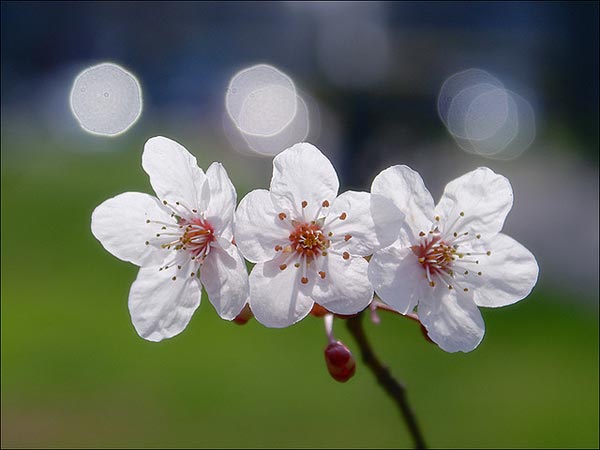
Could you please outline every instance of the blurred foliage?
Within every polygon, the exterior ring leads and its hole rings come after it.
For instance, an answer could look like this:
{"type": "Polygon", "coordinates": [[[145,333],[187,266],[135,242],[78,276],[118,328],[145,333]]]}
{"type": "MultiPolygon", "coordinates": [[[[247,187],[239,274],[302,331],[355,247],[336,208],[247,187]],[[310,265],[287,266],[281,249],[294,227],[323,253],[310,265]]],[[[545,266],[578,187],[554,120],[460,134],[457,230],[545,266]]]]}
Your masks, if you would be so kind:
{"type": "MultiPolygon", "coordinates": [[[[89,228],[92,209],[107,197],[129,190],[151,191],[140,165],[141,150],[116,153],[83,153],[64,148],[49,148],[46,142],[34,142],[22,149],[4,140],[2,158],[2,447],[411,447],[410,439],[392,402],[383,393],[360,361],[355,379],[340,385],[328,376],[322,353],[326,343],[322,322],[312,317],[284,330],[266,329],[254,321],[242,327],[220,320],[205,297],[185,333],[157,345],[138,338],[131,324],[127,308],[128,287],[135,277],[136,268],[111,257],[92,236],[89,228]]],[[[407,385],[409,396],[431,447],[598,447],[598,312],[571,306],[568,294],[550,291],[539,285],[529,298],[511,307],[483,311],[488,333],[480,347],[470,354],[447,354],[425,341],[414,322],[382,313],[382,325],[367,325],[367,331],[380,356],[407,385]]],[[[341,321],[336,321],[336,334],[352,349],[356,347],[341,321]]],[[[254,187],[235,181],[244,169],[241,163],[232,176],[240,195],[254,187]]],[[[215,155],[195,152],[205,168],[215,155]]],[[[121,140],[110,145],[135,149],[121,140]]],[[[208,146],[185,142],[191,150],[208,146]]]]}

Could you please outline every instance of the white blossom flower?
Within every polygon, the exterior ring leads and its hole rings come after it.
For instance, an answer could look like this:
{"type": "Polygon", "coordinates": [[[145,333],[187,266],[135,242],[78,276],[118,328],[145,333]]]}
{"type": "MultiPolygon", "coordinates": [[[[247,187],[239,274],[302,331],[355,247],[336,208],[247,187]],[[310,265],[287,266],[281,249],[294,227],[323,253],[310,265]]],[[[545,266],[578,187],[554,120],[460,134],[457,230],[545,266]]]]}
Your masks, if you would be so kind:
{"type": "MultiPolygon", "coordinates": [[[[261,189],[252,191],[241,201],[236,213],[236,241],[245,258],[256,264],[250,275],[250,306],[258,321],[269,327],[286,327],[304,318],[316,303],[337,314],[354,314],[365,308],[372,300],[373,290],[367,276],[368,262],[362,257],[372,254],[374,250],[392,242],[397,235],[383,225],[376,227],[370,213],[370,194],[365,192],[348,191],[338,196],[339,181],[333,165],[317,148],[307,143],[299,143],[277,155],[273,162],[274,169],[269,191],[261,189]]],[[[397,220],[399,213],[395,211],[390,220],[397,220]]]]}
{"type": "Polygon", "coordinates": [[[200,303],[202,284],[214,308],[223,319],[231,320],[240,312],[248,298],[248,276],[245,263],[238,250],[233,243],[233,222],[236,199],[236,192],[225,170],[220,163],[213,163],[205,173],[197,166],[196,159],[182,145],[163,137],[153,137],[146,142],[142,158],[142,165],[158,198],[143,193],[127,192],[105,201],[95,209],[92,215],[92,232],[107,250],[119,259],[130,262],[141,267],[129,295],[129,309],[134,327],[140,336],[152,342],[175,336],[184,330],[200,303]]]}
{"type": "MultiPolygon", "coordinates": [[[[378,297],[403,314],[411,313],[416,307],[419,319],[426,328],[430,338],[447,352],[470,351],[478,346],[484,336],[484,324],[478,307],[499,307],[512,304],[526,297],[537,281],[538,265],[530,251],[510,237],[500,232],[513,202],[513,192],[508,180],[487,168],[479,168],[448,183],[437,207],[418,173],[405,166],[393,166],[381,172],[373,181],[372,196],[390,199],[405,215],[405,221],[395,225],[400,236],[392,245],[374,254],[369,264],[369,276],[378,297]]],[[[373,215],[375,222],[382,213],[374,206],[373,215]]]]}

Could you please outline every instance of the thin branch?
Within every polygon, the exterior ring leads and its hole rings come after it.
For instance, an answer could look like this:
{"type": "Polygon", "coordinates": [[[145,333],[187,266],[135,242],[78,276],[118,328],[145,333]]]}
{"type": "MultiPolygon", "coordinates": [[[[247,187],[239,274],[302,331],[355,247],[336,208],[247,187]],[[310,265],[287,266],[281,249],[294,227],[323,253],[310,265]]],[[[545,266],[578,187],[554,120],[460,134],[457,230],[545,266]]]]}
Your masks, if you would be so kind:
{"type": "Polygon", "coordinates": [[[408,403],[405,387],[397,380],[392,375],[388,368],[381,363],[375,354],[365,334],[362,323],[362,312],[354,317],[348,318],[346,322],[349,330],[355,339],[361,351],[364,363],[374,374],[378,382],[399,407],[403,418],[414,441],[415,448],[421,449],[425,449],[426,445],[416,420],[415,415],[408,403]]]}

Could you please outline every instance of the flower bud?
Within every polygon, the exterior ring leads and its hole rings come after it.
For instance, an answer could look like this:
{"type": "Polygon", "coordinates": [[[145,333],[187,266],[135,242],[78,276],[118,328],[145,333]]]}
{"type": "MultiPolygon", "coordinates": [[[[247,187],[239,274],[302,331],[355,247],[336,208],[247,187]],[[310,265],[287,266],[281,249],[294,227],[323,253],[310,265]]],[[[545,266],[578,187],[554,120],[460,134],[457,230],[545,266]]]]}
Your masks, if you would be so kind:
{"type": "Polygon", "coordinates": [[[355,361],[353,356],[349,349],[344,344],[339,341],[331,343],[326,347],[324,354],[328,370],[331,376],[337,381],[342,382],[346,382],[354,375],[356,367],[355,361]]]}
{"type": "Polygon", "coordinates": [[[253,316],[253,314],[248,304],[246,304],[240,313],[233,320],[233,322],[239,325],[243,325],[247,323],[253,316]]]}
{"type": "Polygon", "coordinates": [[[322,317],[329,313],[329,311],[320,305],[316,303],[315,303],[312,308],[310,312],[310,314],[314,316],[315,317],[322,317]]]}

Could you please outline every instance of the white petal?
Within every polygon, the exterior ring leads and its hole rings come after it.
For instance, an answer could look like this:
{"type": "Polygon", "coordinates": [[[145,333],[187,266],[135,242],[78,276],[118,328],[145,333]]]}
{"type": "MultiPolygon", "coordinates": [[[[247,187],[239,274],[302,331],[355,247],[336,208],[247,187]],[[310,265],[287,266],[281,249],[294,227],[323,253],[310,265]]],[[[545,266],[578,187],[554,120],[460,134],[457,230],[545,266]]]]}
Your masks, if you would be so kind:
{"type": "Polygon", "coordinates": [[[248,301],[249,291],[247,268],[243,259],[234,245],[230,245],[233,251],[230,253],[218,246],[214,246],[202,265],[200,271],[201,280],[204,287],[207,292],[209,300],[213,305],[221,318],[228,320],[232,320],[237,316],[248,301]]]}
{"type": "Polygon", "coordinates": [[[510,237],[499,232],[488,242],[475,242],[479,245],[473,250],[487,251],[491,252],[489,256],[485,255],[478,256],[479,264],[464,279],[462,283],[472,291],[475,303],[480,306],[491,307],[499,307],[512,304],[524,298],[531,292],[537,281],[539,269],[535,258],[532,253],[519,243],[510,237]],[[476,272],[481,272],[480,277],[476,272]]]}
{"type": "Polygon", "coordinates": [[[377,295],[384,302],[403,314],[412,312],[419,299],[429,294],[431,289],[422,266],[418,263],[417,258],[410,248],[402,248],[396,243],[391,246],[376,252],[369,262],[369,278],[377,295]]]}
{"type": "Polygon", "coordinates": [[[355,314],[366,308],[373,299],[373,290],[368,278],[368,263],[363,257],[351,257],[345,261],[341,255],[329,253],[327,257],[321,257],[319,271],[325,272],[325,278],[316,277],[311,282],[315,283],[312,292],[313,300],[330,311],[339,314],[355,314]]]}
{"type": "MultiPolygon", "coordinates": [[[[467,231],[488,236],[495,234],[501,230],[505,219],[513,204],[513,191],[508,179],[485,167],[481,167],[462,176],[448,183],[436,209],[436,214],[443,218],[440,222],[442,227],[448,222],[452,223],[458,219],[455,226],[451,227],[453,231],[463,232],[467,231]]],[[[452,231],[445,229],[441,231],[452,231]]]]}
{"type": "Polygon", "coordinates": [[[206,177],[202,170],[197,165],[196,158],[192,155],[182,146],[173,140],[160,136],[149,139],[145,144],[142,159],[142,166],[149,176],[152,187],[161,201],[165,200],[173,206],[178,201],[189,209],[197,209],[204,210],[207,205],[202,203],[201,193],[206,177]]]}
{"type": "Polygon", "coordinates": [[[147,240],[151,239],[157,231],[157,225],[145,223],[148,219],[169,222],[173,221],[169,214],[155,197],[143,193],[127,192],[107,200],[98,206],[92,213],[91,228],[94,235],[102,244],[106,250],[121,260],[131,262],[139,266],[154,262],[158,263],[164,256],[163,250],[157,247],[144,244],[147,240]]]}
{"type": "Polygon", "coordinates": [[[209,196],[209,201],[205,217],[220,235],[226,234],[224,237],[232,238],[232,226],[237,197],[235,189],[222,164],[215,162],[208,169],[206,173],[210,193],[209,196]]]}
{"type": "MultiPolygon", "coordinates": [[[[418,233],[422,231],[426,232],[430,230],[431,224],[434,219],[434,202],[421,177],[417,172],[404,165],[396,165],[386,169],[376,176],[372,183],[371,194],[380,195],[391,200],[396,207],[403,213],[405,222],[399,221],[398,228],[409,234],[415,243],[418,238],[418,233]]],[[[386,223],[389,212],[385,203],[381,202],[373,202],[373,216],[375,222],[386,223]]]]}
{"type": "Polygon", "coordinates": [[[264,262],[272,259],[276,256],[275,245],[288,245],[291,228],[289,224],[289,218],[281,220],[278,215],[281,211],[275,209],[269,191],[259,189],[248,193],[241,201],[236,211],[235,228],[236,243],[245,258],[252,262],[264,262]]]}
{"type": "Polygon", "coordinates": [[[392,210],[397,212],[395,223],[394,227],[380,226],[374,222],[371,213],[371,195],[365,192],[347,191],[340,195],[330,207],[325,223],[332,223],[325,228],[325,233],[333,232],[332,240],[339,243],[335,248],[344,250],[352,254],[364,256],[370,255],[376,250],[392,243],[398,235],[398,223],[403,215],[392,206],[392,210]],[[344,221],[339,218],[343,213],[346,213],[344,221]]]}
{"type": "Polygon", "coordinates": [[[272,260],[264,263],[258,263],[253,269],[250,275],[250,307],[257,320],[267,327],[280,328],[289,326],[303,319],[310,311],[314,303],[310,296],[311,283],[303,286],[300,281],[301,271],[290,264],[284,271],[279,268],[280,261],[272,260]]]}
{"type": "Polygon", "coordinates": [[[330,161],[313,145],[306,143],[299,143],[283,151],[274,158],[273,165],[273,174],[270,189],[278,204],[295,212],[295,220],[303,215],[308,220],[312,221],[325,199],[331,204],[337,196],[339,185],[338,177],[330,161]],[[302,201],[307,201],[307,206],[302,208],[302,201]]]}
{"type": "Polygon", "coordinates": [[[466,295],[457,295],[456,291],[440,286],[435,288],[433,295],[423,298],[418,304],[418,317],[422,324],[426,327],[429,337],[444,350],[448,352],[469,352],[475,349],[483,338],[485,327],[481,314],[472,299],[466,295]]]}
{"type": "Polygon", "coordinates": [[[193,314],[200,304],[201,294],[201,287],[197,276],[191,277],[189,273],[183,271],[165,270],[159,271],[159,266],[150,266],[141,268],[135,281],[131,287],[129,298],[129,308],[133,324],[139,335],[147,340],[157,342],[175,336],[185,329],[193,314]],[[173,275],[177,276],[176,280],[172,280],[173,275]]]}

